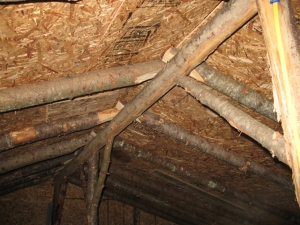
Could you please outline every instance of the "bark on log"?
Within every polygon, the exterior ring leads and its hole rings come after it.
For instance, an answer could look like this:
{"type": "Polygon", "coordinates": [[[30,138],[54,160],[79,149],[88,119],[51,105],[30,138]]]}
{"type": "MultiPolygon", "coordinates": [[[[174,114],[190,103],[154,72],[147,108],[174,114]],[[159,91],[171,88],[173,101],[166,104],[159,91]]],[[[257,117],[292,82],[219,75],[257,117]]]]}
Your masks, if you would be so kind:
{"type": "Polygon", "coordinates": [[[209,107],[219,114],[229,122],[231,126],[244,133],[251,137],[267,149],[269,150],[273,157],[276,156],[279,160],[288,165],[291,166],[287,160],[284,149],[285,142],[281,134],[272,130],[272,129],[254,119],[235,107],[225,100],[220,98],[215,95],[210,91],[202,84],[198,82],[191,78],[185,77],[178,77],[177,82],[182,87],[191,94],[203,104],[209,107]]]}
{"type": "Polygon", "coordinates": [[[16,180],[3,184],[1,184],[0,188],[0,192],[5,191],[5,189],[9,189],[19,185],[23,183],[29,182],[40,178],[52,176],[57,172],[63,168],[64,167],[57,167],[49,170],[34,174],[34,175],[27,176],[23,178],[16,180]]]}
{"type": "Polygon", "coordinates": [[[228,2],[218,13],[218,14],[207,23],[179,52],[166,66],[165,69],[158,73],[152,81],[127,105],[120,112],[101,133],[86,146],[85,150],[80,154],[60,172],[56,179],[61,179],[65,176],[68,176],[75,172],[78,164],[85,162],[93,151],[97,151],[105,145],[108,134],[115,136],[125,128],[135,119],[140,115],[173,87],[174,87],[174,82],[176,77],[188,74],[196,65],[200,63],[220,44],[253,16],[255,15],[256,9],[254,0],[237,0],[228,2]]]}
{"type": "Polygon", "coordinates": [[[11,172],[6,173],[2,175],[0,175],[0,186],[5,183],[14,181],[15,180],[21,179],[28,176],[43,172],[47,170],[50,170],[55,168],[64,166],[67,162],[71,160],[74,156],[73,154],[69,154],[53,159],[47,160],[31,165],[25,167],[20,169],[15,170],[11,172]]]}
{"type": "Polygon", "coordinates": [[[67,189],[68,183],[67,177],[64,177],[64,178],[60,180],[55,182],[54,185],[53,204],[52,217],[51,224],[56,225],[60,224],[62,214],[64,203],[65,198],[67,189]]]}
{"type": "MultiPolygon", "coordinates": [[[[101,169],[100,169],[98,181],[97,180],[96,185],[94,189],[93,197],[91,203],[91,208],[90,206],[91,214],[93,213],[91,212],[98,212],[98,208],[100,200],[104,186],[105,182],[108,172],[109,167],[111,160],[110,161],[112,146],[114,138],[113,136],[109,136],[104,150],[103,159],[101,165],[101,169]]],[[[98,154],[99,155],[98,151],[94,151],[98,154]]]]}
{"type": "Polygon", "coordinates": [[[83,190],[84,196],[85,201],[87,202],[87,183],[88,179],[84,169],[85,169],[85,164],[80,164],[78,169],[79,171],[79,175],[81,182],[81,186],[83,190]]]}
{"type": "Polygon", "coordinates": [[[54,177],[53,176],[52,174],[51,176],[43,177],[39,179],[37,179],[24,183],[20,183],[20,184],[6,189],[2,191],[0,191],[0,196],[8,194],[13,192],[19,190],[29,187],[34,186],[41,183],[45,182],[54,177]]]}
{"type": "Polygon", "coordinates": [[[296,221],[300,221],[300,219],[288,212],[279,209],[266,203],[262,202],[237,191],[232,187],[226,186],[219,181],[213,180],[178,163],[176,163],[170,159],[161,157],[156,154],[126,143],[125,141],[117,137],[116,138],[113,147],[121,151],[124,151],[134,156],[144,160],[158,166],[187,180],[192,184],[196,184],[202,191],[208,194],[216,197],[236,206],[248,211],[248,213],[252,213],[252,215],[257,215],[261,213],[260,209],[261,210],[283,219],[293,222],[296,221]],[[208,190],[213,190],[218,192],[212,192],[208,190]]]}
{"type": "MultiPolygon", "coordinates": [[[[204,62],[199,65],[191,72],[189,76],[195,79],[200,82],[202,82],[220,92],[225,95],[230,97],[235,100],[249,108],[277,122],[277,116],[274,110],[273,103],[269,99],[253,90],[245,85],[237,81],[233,78],[217,70],[210,66],[205,62],[204,62]]],[[[176,55],[178,51],[175,47],[172,47],[165,53],[163,61],[166,62],[176,55]]]]}
{"type": "Polygon", "coordinates": [[[149,112],[146,112],[137,119],[137,121],[151,128],[171,137],[203,152],[217,158],[230,164],[238,168],[242,167],[248,163],[250,163],[247,171],[251,172],[263,178],[273,182],[293,191],[294,187],[291,179],[280,173],[276,173],[269,168],[250,159],[244,157],[240,155],[233,152],[228,151],[221,146],[217,144],[210,142],[205,139],[190,132],[172,123],[166,119],[162,118],[158,115],[149,112]]]}
{"type": "MultiPolygon", "coordinates": [[[[107,189],[105,189],[103,194],[110,199],[113,199],[123,203],[139,209],[144,211],[145,212],[158,216],[162,218],[180,225],[192,225],[192,223],[185,221],[182,219],[171,215],[163,211],[152,208],[148,205],[142,204],[131,198],[126,197],[123,195],[111,191],[107,189]]],[[[73,184],[81,187],[81,183],[79,179],[73,175],[68,177],[68,181],[73,184]]],[[[164,210],[169,211],[167,207],[164,210]]]]}
{"type": "Polygon", "coordinates": [[[93,151],[92,157],[89,159],[88,164],[89,165],[88,172],[88,178],[87,187],[86,198],[87,218],[88,225],[97,225],[98,223],[98,207],[92,207],[92,202],[94,194],[96,187],[98,175],[99,167],[98,169],[99,163],[99,159],[100,155],[98,151],[94,152],[93,151]]]}
{"type": "Polygon", "coordinates": [[[113,68],[109,68],[66,77],[58,78],[48,81],[34,83],[0,90],[0,112],[4,112],[23,108],[57,101],[67,99],[72,99],[76,97],[107,90],[115,89],[121,87],[136,85],[154,77],[156,73],[162,69],[165,64],[159,60],[131,65],[122,66],[113,68]]]}
{"type": "Polygon", "coordinates": [[[139,186],[147,188],[143,192],[148,192],[147,189],[159,193],[168,201],[184,202],[185,203],[196,208],[204,214],[209,214],[212,219],[215,216],[210,213],[216,214],[214,213],[218,212],[218,216],[221,216],[223,222],[227,221],[227,224],[244,224],[245,219],[249,222],[251,218],[246,218],[247,213],[239,208],[227,203],[212,196],[206,194],[195,188],[191,191],[192,195],[188,192],[183,191],[187,188],[178,180],[172,184],[177,188],[172,188],[168,185],[163,185],[159,183],[155,182],[149,182],[149,179],[143,177],[135,173],[133,173],[123,168],[117,167],[112,164],[109,171],[111,176],[107,178],[118,176],[117,179],[126,180],[134,187],[138,184],[139,186]],[[178,194],[178,187],[180,187],[184,193],[178,194]],[[197,197],[200,196],[201,198],[197,197]]]}
{"type": "Polygon", "coordinates": [[[211,87],[228,96],[251,109],[277,122],[277,116],[275,112],[273,112],[274,108],[273,103],[269,99],[253,90],[245,85],[240,83],[233,78],[224,74],[210,66],[205,62],[195,68],[198,73],[203,79],[205,84],[211,87]]]}
{"type": "Polygon", "coordinates": [[[53,158],[63,155],[68,154],[73,152],[79,148],[87,144],[94,136],[93,134],[87,134],[68,140],[49,145],[41,148],[32,150],[5,158],[0,159],[0,175],[5,173],[34,163],[53,158]]]}
{"type": "Polygon", "coordinates": [[[298,29],[291,3],[291,1],[281,1],[278,3],[270,4],[268,0],[256,0],[260,19],[267,48],[269,62],[270,64],[270,72],[272,76],[273,90],[275,104],[275,109],[282,122],[282,125],[284,133],[286,155],[293,172],[293,177],[298,204],[300,204],[300,139],[299,135],[300,131],[299,123],[300,119],[300,104],[299,100],[300,92],[300,76],[300,32],[298,29]]]}
{"type": "Polygon", "coordinates": [[[89,113],[84,115],[76,116],[58,120],[50,123],[45,123],[30,127],[27,127],[23,129],[0,135],[0,152],[26,143],[27,144],[36,141],[48,138],[67,134],[81,130],[88,129],[100,124],[111,120],[114,116],[118,114],[119,110],[115,108],[89,113]]]}
{"type": "MultiPolygon", "coordinates": [[[[124,129],[135,119],[140,115],[171,89],[174,85],[175,78],[179,76],[187,75],[195,66],[205,60],[206,57],[219,45],[234,32],[254,15],[256,11],[254,0],[238,0],[234,1],[231,1],[222,8],[217,15],[208,22],[181,50],[166,66],[165,69],[158,73],[153,81],[148,84],[127,106],[123,108],[120,112],[109,124],[104,130],[97,135],[97,137],[87,144],[84,150],[67,165],[58,175],[55,179],[55,183],[62,183],[65,176],[68,176],[75,172],[79,164],[87,161],[92,152],[100,150],[105,144],[108,136],[113,137],[120,133],[124,129]]],[[[53,212],[58,207],[57,202],[53,202],[53,212]]],[[[57,221],[53,221],[54,225],[57,221]]]]}
{"type": "Polygon", "coordinates": [[[133,188],[131,185],[128,185],[112,177],[109,178],[106,183],[108,189],[113,190],[118,190],[122,192],[130,193],[135,199],[142,199],[147,202],[161,209],[166,207],[170,208],[168,209],[175,214],[178,214],[185,215],[185,217],[189,218],[190,221],[200,225],[201,224],[212,224],[212,220],[206,219],[195,213],[190,213],[182,208],[177,206],[176,207],[169,202],[165,201],[158,197],[148,193],[142,192],[141,190],[133,188]]]}

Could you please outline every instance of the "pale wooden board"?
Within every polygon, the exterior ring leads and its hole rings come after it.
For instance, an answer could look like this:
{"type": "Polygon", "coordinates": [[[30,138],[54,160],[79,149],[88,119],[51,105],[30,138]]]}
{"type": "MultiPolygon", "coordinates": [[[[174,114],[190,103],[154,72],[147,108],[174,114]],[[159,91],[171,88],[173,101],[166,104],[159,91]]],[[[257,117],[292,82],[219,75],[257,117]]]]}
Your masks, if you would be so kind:
{"type": "Polygon", "coordinates": [[[96,111],[108,109],[115,107],[117,98],[119,97],[119,91],[113,91],[102,93],[87,97],[84,97],[72,100],[64,101],[52,104],[47,105],[47,111],[46,113],[47,121],[53,121],[58,119],[65,118],[73,116],[85,114],[96,111]]]}
{"type": "Polygon", "coordinates": [[[146,61],[153,59],[159,59],[170,46],[175,45],[184,39],[186,35],[190,34],[219,3],[218,1],[194,1],[190,0],[182,1],[178,0],[172,1],[167,0],[163,1],[137,0],[127,1],[83,0],[75,4],[55,2],[0,5],[0,88],[13,86],[75,74],[81,73],[106,67],[146,61]]]}

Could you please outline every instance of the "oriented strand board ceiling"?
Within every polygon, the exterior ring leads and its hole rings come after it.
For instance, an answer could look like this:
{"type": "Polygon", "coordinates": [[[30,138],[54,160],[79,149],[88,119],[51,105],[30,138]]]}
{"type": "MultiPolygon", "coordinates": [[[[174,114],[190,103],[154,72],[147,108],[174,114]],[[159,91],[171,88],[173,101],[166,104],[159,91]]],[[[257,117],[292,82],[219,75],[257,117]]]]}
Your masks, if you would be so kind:
{"type": "MultiPolygon", "coordinates": [[[[67,77],[91,71],[160,59],[170,47],[180,48],[213,16],[228,2],[209,0],[197,1],[183,0],[165,1],[140,0],[126,1],[84,0],[76,3],[50,2],[39,2],[19,4],[0,4],[0,88],[4,90],[13,87],[49,80],[59,77],[67,77]]],[[[135,121],[117,137],[141,149],[114,147],[112,154],[112,171],[105,195],[108,199],[116,199],[127,204],[132,200],[144,210],[171,220],[178,217],[177,224],[300,224],[300,212],[292,188],[272,182],[248,171],[246,166],[238,168],[190,146],[188,142],[183,143],[135,121]],[[206,178],[212,187],[219,182],[221,187],[218,192],[204,185],[206,178]],[[230,195],[221,192],[222,187],[226,187],[230,195]]],[[[292,181],[290,169],[271,156],[261,145],[232,127],[222,118],[209,108],[202,105],[180,87],[176,87],[151,107],[150,111],[160,116],[157,122],[168,121],[226,149],[269,168],[272,173],[285,177],[290,185],[292,181]]],[[[272,100],[272,84],[264,40],[259,18],[257,15],[217,48],[206,60],[208,64],[272,100]]],[[[41,124],[57,124],[61,121],[65,122],[76,115],[84,121],[92,117],[90,113],[106,116],[106,111],[114,108],[118,101],[125,103],[130,101],[146,84],[144,83],[133,87],[122,88],[64,101],[7,112],[0,114],[0,139],[20,130],[30,133],[30,129],[41,124]]],[[[24,206],[19,215],[24,218],[24,224],[31,224],[30,202],[35,194],[42,195],[50,202],[53,195],[43,194],[54,191],[51,186],[42,184],[40,188],[27,189],[0,197],[0,223],[3,217],[8,224],[15,221],[14,211],[8,209],[24,206]],[[25,192],[29,200],[23,199],[19,202],[18,197],[25,192]]],[[[0,150],[0,162],[17,155],[32,154],[31,150],[40,149],[62,141],[75,140],[81,135],[89,135],[92,131],[97,132],[106,125],[97,123],[68,134],[62,133],[32,143],[24,144],[5,151],[0,150]]],[[[212,90],[217,95],[276,131],[282,133],[281,125],[247,108],[239,103],[212,90]]],[[[72,210],[64,210],[63,221],[68,224],[78,221],[84,221],[85,208],[84,204],[71,205],[67,206],[81,211],[72,219],[72,210]]],[[[1,195],[17,189],[19,184],[10,186],[5,181],[14,173],[16,177],[21,176],[18,169],[0,175],[1,195]]],[[[73,157],[72,153],[64,157],[45,178],[52,180],[54,173],[73,157]]],[[[300,27],[300,1],[292,0],[299,27],[300,27]]],[[[104,202],[100,209],[103,221],[109,221],[103,213],[109,207],[104,202]]],[[[123,208],[123,217],[133,217],[131,210],[123,208]]],[[[70,186],[70,192],[77,191],[73,196],[78,196],[82,190],[70,186]]],[[[37,208],[46,207],[44,202],[34,202],[37,208]]],[[[36,221],[44,221],[44,217],[35,216],[36,221]]],[[[69,121],[70,127],[77,127],[69,121]]],[[[106,224],[114,224],[112,219],[106,224]]],[[[65,124],[62,129],[69,130],[65,124]]],[[[148,224],[144,221],[139,224],[148,224]]]]}
{"type": "Polygon", "coordinates": [[[81,1],[75,4],[70,4],[54,2],[44,3],[32,3],[17,5],[3,5],[0,14],[1,32],[0,36],[1,46],[0,52],[1,68],[1,87],[7,87],[39,81],[109,67],[152,60],[161,58],[167,49],[180,43],[191,32],[211,13],[220,2],[216,1],[119,1],[81,1]]]}

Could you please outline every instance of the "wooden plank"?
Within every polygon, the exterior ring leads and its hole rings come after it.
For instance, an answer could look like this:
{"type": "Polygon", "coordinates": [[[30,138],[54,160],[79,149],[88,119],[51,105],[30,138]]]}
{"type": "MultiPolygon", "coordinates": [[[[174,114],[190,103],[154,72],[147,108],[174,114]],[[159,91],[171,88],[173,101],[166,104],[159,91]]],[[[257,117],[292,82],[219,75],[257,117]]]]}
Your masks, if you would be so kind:
{"type": "Polygon", "coordinates": [[[299,32],[290,1],[282,1],[279,3],[270,4],[269,0],[256,0],[259,14],[262,25],[263,31],[268,53],[270,66],[270,71],[273,81],[273,92],[275,104],[274,104],[279,118],[282,122],[282,126],[284,131],[284,136],[286,143],[285,148],[288,161],[293,171],[293,178],[295,186],[296,195],[298,203],[300,204],[300,140],[299,136],[300,106],[299,98],[300,94],[300,46],[299,32]]]}

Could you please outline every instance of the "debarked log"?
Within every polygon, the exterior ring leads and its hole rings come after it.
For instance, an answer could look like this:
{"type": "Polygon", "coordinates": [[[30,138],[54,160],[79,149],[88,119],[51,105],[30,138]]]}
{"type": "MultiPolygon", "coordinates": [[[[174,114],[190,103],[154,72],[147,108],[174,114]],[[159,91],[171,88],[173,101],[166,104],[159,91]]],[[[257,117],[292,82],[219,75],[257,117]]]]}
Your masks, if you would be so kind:
{"type": "Polygon", "coordinates": [[[193,95],[193,96],[203,104],[209,107],[213,110],[219,114],[229,122],[231,126],[232,126],[241,132],[246,134],[255,140],[267,149],[269,150],[273,157],[277,157],[281,161],[289,166],[290,166],[287,160],[285,150],[285,142],[283,137],[280,133],[275,131],[246,114],[232,105],[227,101],[217,96],[210,91],[202,84],[191,78],[187,77],[178,77],[177,82],[180,86],[184,87],[186,91],[193,95]]]}
{"type": "Polygon", "coordinates": [[[13,156],[0,159],[0,174],[2,174],[34,163],[53,158],[63,155],[68,154],[75,151],[79,148],[85,145],[94,137],[94,133],[85,134],[74,138],[53,144],[40,148],[27,151],[26,152],[14,155],[13,156]]]}
{"type": "Polygon", "coordinates": [[[276,173],[269,168],[250,159],[244,157],[236,153],[228,151],[221,146],[217,144],[211,142],[201,137],[196,135],[191,132],[180,127],[172,123],[168,119],[164,119],[157,115],[148,111],[147,111],[136,120],[151,128],[171,137],[203,152],[217,158],[230,164],[238,168],[248,165],[247,171],[251,172],[266,179],[280,185],[288,189],[295,190],[291,179],[280,173],[276,172],[276,173]]]}
{"type": "Polygon", "coordinates": [[[101,111],[93,112],[83,115],[80,115],[72,117],[61,119],[48,123],[44,123],[29,127],[23,128],[23,129],[0,135],[0,152],[26,143],[26,144],[52,137],[63,135],[82,130],[88,129],[105,122],[109,121],[118,114],[119,110],[115,108],[105,110],[101,111]]]}
{"type": "Polygon", "coordinates": [[[49,103],[61,100],[70,99],[77,97],[106,90],[110,90],[122,87],[135,85],[141,83],[154,77],[158,71],[160,71],[165,65],[162,61],[158,60],[132,65],[127,65],[113,68],[109,68],[65,77],[53,79],[53,80],[34,83],[0,90],[0,112],[4,112],[42,104],[49,103]]]}

